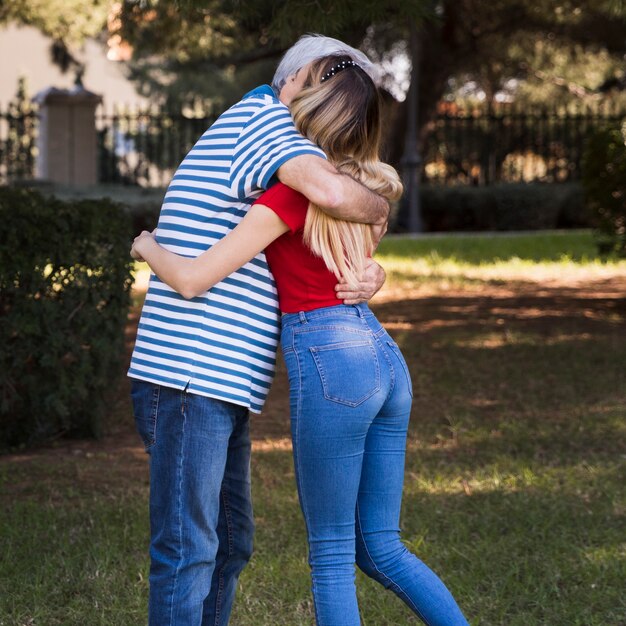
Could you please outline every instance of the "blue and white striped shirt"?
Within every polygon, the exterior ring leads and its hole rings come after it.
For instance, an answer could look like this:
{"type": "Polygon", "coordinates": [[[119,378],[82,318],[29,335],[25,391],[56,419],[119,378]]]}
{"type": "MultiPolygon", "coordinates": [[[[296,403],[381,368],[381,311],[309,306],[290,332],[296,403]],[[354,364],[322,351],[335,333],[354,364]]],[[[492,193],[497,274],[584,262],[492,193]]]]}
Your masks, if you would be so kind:
{"type": "MultiPolygon", "coordinates": [[[[266,262],[265,255],[261,254],[199,297],[186,300],[152,274],[142,312],[129,371],[131,377],[246,406],[260,413],[273,378],[280,320],[275,284],[266,262]]],[[[313,154],[325,158],[322,151],[296,131],[287,107],[278,100],[269,86],[265,85],[251,92],[220,116],[197,142],[179,166],[166,192],[158,224],[157,241],[170,251],[189,257],[198,256],[233,229],[246,213],[253,201],[274,181],[277,169],[289,159],[302,154],[313,154]]]]}

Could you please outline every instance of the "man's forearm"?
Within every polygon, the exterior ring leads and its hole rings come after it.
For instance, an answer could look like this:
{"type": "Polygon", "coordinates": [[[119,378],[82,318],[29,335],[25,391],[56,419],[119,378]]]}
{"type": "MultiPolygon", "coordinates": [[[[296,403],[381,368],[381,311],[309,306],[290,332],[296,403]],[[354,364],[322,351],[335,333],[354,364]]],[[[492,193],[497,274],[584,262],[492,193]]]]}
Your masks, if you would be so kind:
{"type": "Polygon", "coordinates": [[[387,200],[369,189],[357,181],[346,175],[338,174],[339,190],[333,206],[320,208],[333,217],[346,220],[372,224],[383,224],[388,220],[389,212],[389,204],[387,200]]]}
{"type": "Polygon", "coordinates": [[[374,224],[382,224],[387,220],[389,213],[389,204],[386,200],[349,176],[341,173],[331,164],[319,157],[310,155],[301,155],[289,160],[278,169],[278,178],[285,184],[300,192],[331,216],[349,221],[374,224]]]}

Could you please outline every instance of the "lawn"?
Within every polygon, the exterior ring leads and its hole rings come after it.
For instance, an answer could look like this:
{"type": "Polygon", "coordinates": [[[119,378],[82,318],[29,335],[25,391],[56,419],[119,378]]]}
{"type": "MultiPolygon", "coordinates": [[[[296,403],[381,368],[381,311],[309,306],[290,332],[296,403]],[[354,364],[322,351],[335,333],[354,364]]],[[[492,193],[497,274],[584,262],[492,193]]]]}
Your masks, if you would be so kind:
{"type": "MultiPolygon", "coordinates": [[[[388,282],[371,306],[402,347],[412,372],[415,394],[408,448],[402,527],[407,545],[443,577],[474,626],[625,626],[626,618],[623,583],[626,578],[624,472],[626,409],[626,263],[597,259],[589,232],[499,236],[398,238],[382,242],[378,257],[388,272],[388,282]]],[[[135,625],[145,623],[147,592],[147,465],[133,428],[125,380],[112,404],[107,436],[101,441],[65,441],[0,459],[0,626],[135,625]]],[[[288,433],[286,376],[281,362],[265,414],[253,418],[253,491],[257,528],[255,556],[241,578],[232,626],[292,626],[313,624],[305,538],[295,490],[288,433]]],[[[420,623],[397,598],[358,574],[359,596],[364,626],[394,626],[420,623]]]]}

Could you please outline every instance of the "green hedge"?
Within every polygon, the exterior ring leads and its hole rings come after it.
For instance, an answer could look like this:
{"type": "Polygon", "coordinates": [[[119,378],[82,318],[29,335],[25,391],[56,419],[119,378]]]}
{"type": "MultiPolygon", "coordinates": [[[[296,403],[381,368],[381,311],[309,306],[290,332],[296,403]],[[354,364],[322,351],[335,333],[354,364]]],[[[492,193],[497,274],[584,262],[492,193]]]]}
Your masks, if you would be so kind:
{"type": "MultiPolygon", "coordinates": [[[[589,227],[591,223],[591,217],[584,205],[582,187],[577,183],[557,184],[528,183],[524,184],[500,184],[482,187],[453,186],[449,187],[423,185],[420,191],[422,218],[426,232],[464,231],[502,231],[589,227]]],[[[403,218],[398,219],[398,230],[402,230],[403,218]]]]}
{"type": "Polygon", "coordinates": [[[129,211],[132,223],[132,231],[136,236],[144,230],[152,231],[157,225],[161,209],[161,204],[155,205],[143,204],[145,205],[133,206],[129,207],[129,211]]]}
{"type": "Polygon", "coordinates": [[[98,435],[107,396],[120,373],[131,281],[129,251],[130,227],[128,214],[121,207],[107,200],[85,200],[66,202],[26,189],[0,188],[0,448],[32,443],[61,433],[98,435]]]}
{"type": "Polygon", "coordinates": [[[595,217],[596,237],[600,254],[615,254],[626,258],[626,124],[620,128],[599,130],[590,137],[586,146],[583,161],[583,178],[586,200],[595,217]]]}

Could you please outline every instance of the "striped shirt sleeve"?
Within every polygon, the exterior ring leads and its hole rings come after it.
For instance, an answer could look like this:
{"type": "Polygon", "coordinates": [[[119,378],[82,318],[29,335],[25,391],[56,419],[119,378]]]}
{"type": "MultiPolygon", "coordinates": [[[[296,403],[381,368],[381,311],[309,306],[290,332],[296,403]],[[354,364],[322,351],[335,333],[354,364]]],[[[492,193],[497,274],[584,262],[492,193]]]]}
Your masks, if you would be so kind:
{"type": "Polygon", "coordinates": [[[230,181],[232,191],[238,199],[242,200],[251,196],[254,192],[268,187],[280,166],[290,159],[303,154],[310,154],[326,158],[321,150],[297,131],[288,109],[281,102],[272,102],[260,108],[250,119],[239,136],[231,164],[230,181]]]}

